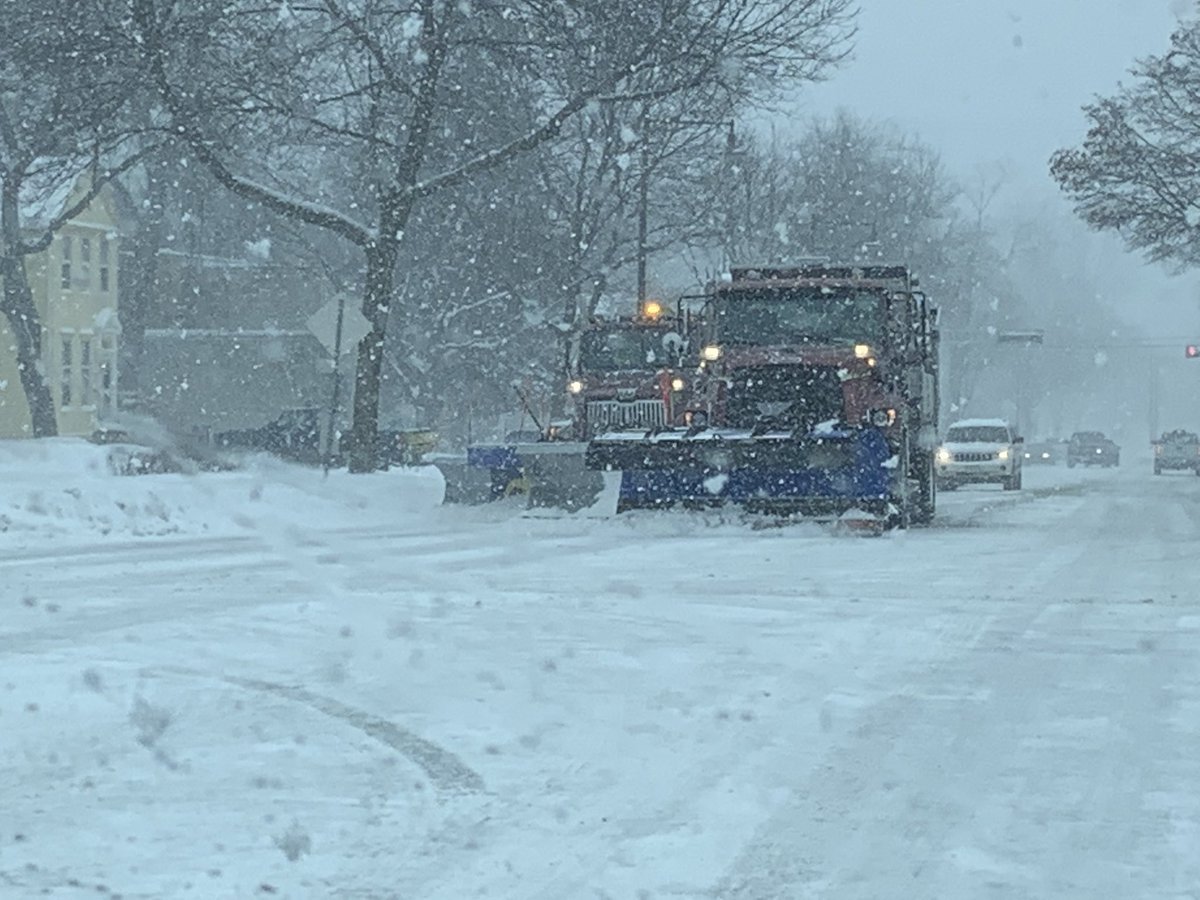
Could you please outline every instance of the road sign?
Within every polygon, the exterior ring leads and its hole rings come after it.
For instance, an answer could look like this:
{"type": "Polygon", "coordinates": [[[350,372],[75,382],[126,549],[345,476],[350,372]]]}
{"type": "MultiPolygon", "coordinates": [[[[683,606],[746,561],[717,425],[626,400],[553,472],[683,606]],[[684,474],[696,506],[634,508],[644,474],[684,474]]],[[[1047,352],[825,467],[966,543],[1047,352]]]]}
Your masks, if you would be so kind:
{"type": "Polygon", "coordinates": [[[331,356],[344,354],[353,350],[357,345],[371,330],[371,324],[351,299],[343,296],[331,299],[306,321],[306,327],[322,344],[331,356]],[[341,319],[340,348],[338,345],[339,307],[341,307],[341,319]]]}
{"type": "Polygon", "coordinates": [[[1003,343],[1033,345],[1040,345],[1044,343],[1044,332],[1040,330],[1025,330],[1021,331],[1005,331],[997,333],[997,343],[1003,343]]]}

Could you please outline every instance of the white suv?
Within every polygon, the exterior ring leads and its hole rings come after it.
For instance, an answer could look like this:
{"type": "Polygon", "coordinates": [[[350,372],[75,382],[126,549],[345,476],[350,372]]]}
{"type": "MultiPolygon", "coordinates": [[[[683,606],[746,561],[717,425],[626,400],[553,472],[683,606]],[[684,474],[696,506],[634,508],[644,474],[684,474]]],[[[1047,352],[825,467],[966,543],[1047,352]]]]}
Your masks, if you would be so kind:
{"type": "Polygon", "coordinates": [[[947,430],[944,440],[937,451],[935,463],[938,487],[950,491],[966,483],[1000,483],[1004,490],[1020,490],[1022,481],[1021,456],[1018,445],[1023,441],[1003,419],[969,419],[955,422],[947,430]]]}

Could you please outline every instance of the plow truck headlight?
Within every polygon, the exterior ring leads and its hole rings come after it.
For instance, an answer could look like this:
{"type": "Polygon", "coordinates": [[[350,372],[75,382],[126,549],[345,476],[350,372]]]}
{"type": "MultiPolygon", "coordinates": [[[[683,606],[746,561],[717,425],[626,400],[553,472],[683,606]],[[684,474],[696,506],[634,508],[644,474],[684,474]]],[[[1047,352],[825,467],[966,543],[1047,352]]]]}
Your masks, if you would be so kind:
{"type": "Polygon", "coordinates": [[[937,461],[941,463],[948,463],[953,460],[953,456],[951,452],[944,448],[940,448],[937,450],[936,457],[937,461]]]}
{"type": "Polygon", "coordinates": [[[701,355],[704,360],[710,362],[714,362],[720,359],[722,351],[719,345],[707,345],[701,350],[701,355]]]}
{"type": "Polygon", "coordinates": [[[1005,460],[1009,459],[1010,455],[1010,451],[1007,449],[1001,449],[997,454],[997,458],[1001,460],[1005,460]]]}
{"type": "Polygon", "coordinates": [[[578,395],[583,392],[584,386],[583,381],[575,379],[568,382],[568,391],[572,394],[578,395]]]}
{"type": "Polygon", "coordinates": [[[681,377],[674,377],[671,382],[672,391],[679,392],[683,391],[686,385],[684,379],[681,377]]]}
{"type": "Polygon", "coordinates": [[[856,344],[854,348],[855,357],[858,359],[868,359],[873,355],[871,348],[868,344],[856,344]]]}

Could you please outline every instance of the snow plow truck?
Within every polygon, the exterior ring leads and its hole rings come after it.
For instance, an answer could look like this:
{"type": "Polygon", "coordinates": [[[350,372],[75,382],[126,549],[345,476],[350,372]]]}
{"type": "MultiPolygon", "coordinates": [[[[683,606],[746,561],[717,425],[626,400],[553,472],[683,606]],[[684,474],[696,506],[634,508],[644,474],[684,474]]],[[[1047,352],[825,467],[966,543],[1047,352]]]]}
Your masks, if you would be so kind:
{"type": "Polygon", "coordinates": [[[930,522],[935,510],[934,456],[938,429],[938,314],[905,266],[810,266],[737,268],[693,300],[702,304],[689,340],[696,367],[681,389],[682,421],[607,428],[588,437],[585,462],[588,469],[621,473],[617,509],[739,504],[748,510],[832,520],[874,522],[882,527],[930,522]]]}
{"type": "MultiPolygon", "coordinates": [[[[483,491],[475,490],[472,499],[492,499],[506,495],[515,484],[528,493],[529,507],[575,511],[598,504],[610,478],[585,466],[588,440],[611,431],[646,431],[684,425],[687,380],[685,370],[688,318],[657,300],[644,301],[636,315],[593,320],[568,344],[565,385],[570,421],[538,423],[538,433],[513,435],[515,439],[468,447],[466,469],[484,474],[483,491]]],[[[469,493],[458,489],[465,476],[461,467],[443,462],[440,466],[447,479],[448,497],[460,498],[469,493]]]]}

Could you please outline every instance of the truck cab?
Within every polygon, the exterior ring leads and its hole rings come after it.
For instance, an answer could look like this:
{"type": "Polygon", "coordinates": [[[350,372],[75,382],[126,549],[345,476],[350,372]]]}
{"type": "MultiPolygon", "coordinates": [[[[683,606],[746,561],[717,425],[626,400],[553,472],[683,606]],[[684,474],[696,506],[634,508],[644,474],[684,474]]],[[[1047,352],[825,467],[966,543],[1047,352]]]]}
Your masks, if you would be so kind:
{"type": "Polygon", "coordinates": [[[579,336],[577,349],[569,363],[570,374],[567,387],[573,406],[576,437],[585,440],[612,430],[637,429],[648,430],[682,424],[686,405],[684,398],[692,383],[684,366],[687,344],[685,323],[680,316],[667,314],[657,301],[643,305],[642,313],[634,317],[592,321],[579,336]]]}

